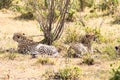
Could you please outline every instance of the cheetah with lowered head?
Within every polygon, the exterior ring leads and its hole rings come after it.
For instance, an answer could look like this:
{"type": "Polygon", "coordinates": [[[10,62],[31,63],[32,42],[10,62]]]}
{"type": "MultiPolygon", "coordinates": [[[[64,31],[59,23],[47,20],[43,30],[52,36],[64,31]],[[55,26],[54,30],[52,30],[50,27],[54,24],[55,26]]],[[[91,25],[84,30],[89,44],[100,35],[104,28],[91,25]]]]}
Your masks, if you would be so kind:
{"type": "Polygon", "coordinates": [[[80,41],[75,43],[71,44],[68,50],[68,57],[70,55],[70,51],[73,50],[75,53],[74,52],[75,56],[76,57],[81,57],[81,55],[84,55],[86,53],[93,53],[92,45],[92,41],[96,40],[94,39],[96,38],[94,33],[89,33],[85,34],[85,35],[81,37],[80,41]]]}
{"type": "Polygon", "coordinates": [[[14,33],[13,38],[13,40],[17,42],[18,44],[18,52],[23,54],[30,53],[32,55],[32,59],[33,58],[37,57],[34,55],[41,54],[45,54],[49,55],[56,56],[58,55],[58,51],[54,46],[50,46],[45,44],[42,44],[38,42],[36,42],[27,38],[24,33],[14,33]]]}

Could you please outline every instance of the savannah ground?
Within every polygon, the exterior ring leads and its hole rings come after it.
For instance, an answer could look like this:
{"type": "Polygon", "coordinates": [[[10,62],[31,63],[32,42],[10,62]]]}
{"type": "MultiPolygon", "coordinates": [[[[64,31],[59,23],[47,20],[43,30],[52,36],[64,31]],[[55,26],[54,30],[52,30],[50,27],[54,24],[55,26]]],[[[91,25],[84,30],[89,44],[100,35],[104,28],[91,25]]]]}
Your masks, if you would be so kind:
{"type": "MultiPolygon", "coordinates": [[[[94,61],[95,61],[94,65],[81,64],[83,59],[79,58],[69,58],[69,63],[64,57],[62,58],[49,58],[54,61],[55,64],[53,65],[42,65],[36,62],[40,56],[37,56],[39,57],[35,59],[31,59],[30,56],[31,55],[24,55],[16,53],[14,54],[15,56],[13,60],[9,59],[11,53],[6,52],[4,53],[1,52],[0,55],[0,80],[44,80],[44,78],[42,76],[46,71],[53,70],[57,71],[58,70],[65,67],[66,66],[71,66],[75,65],[80,67],[81,69],[81,75],[80,80],[109,80],[110,76],[111,78],[111,73],[112,68],[116,68],[118,67],[120,63],[119,58],[111,58],[109,54],[108,56],[106,53],[99,54],[101,53],[95,53],[94,56],[94,61]]],[[[20,14],[16,13],[6,10],[5,11],[4,9],[0,11],[0,47],[3,49],[13,48],[17,48],[17,44],[16,42],[12,40],[13,33],[18,32],[23,32],[28,36],[34,35],[38,35],[42,34],[40,30],[39,31],[39,26],[37,22],[34,20],[17,20],[14,18],[20,14]]],[[[120,39],[120,34],[119,36],[120,28],[119,24],[111,24],[111,21],[114,20],[110,17],[104,17],[105,18],[104,22],[101,27],[101,34],[108,38],[109,43],[104,43],[98,44],[96,43],[93,45],[99,49],[104,49],[105,45],[106,46],[112,45],[113,48],[113,50],[115,45],[119,45],[118,44],[117,40],[120,39]]],[[[103,17],[99,17],[100,18],[94,18],[87,20],[87,24],[89,24],[89,26],[95,26],[93,27],[99,26],[101,22],[103,19],[103,17]]],[[[81,29],[81,26],[76,24],[76,22],[67,22],[65,25],[65,27],[69,28],[69,26],[75,26],[75,28],[78,26],[80,27],[79,29],[81,29]]],[[[35,41],[39,41],[44,37],[40,36],[39,37],[35,37],[31,38],[35,40],[35,41]]],[[[56,41],[56,43],[57,45],[64,44],[63,41],[56,41]]],[[[68,31],[66,30],[65,29],[63,35],[60,40],[64,39],[65,31],[68,31]]],[[[63,51],[59,54],[63,55],[62,54],[66,53],[66,51],[63,51]]],[[[83,30],[79,30],[81,34],[82,31],[83,30]]]]}

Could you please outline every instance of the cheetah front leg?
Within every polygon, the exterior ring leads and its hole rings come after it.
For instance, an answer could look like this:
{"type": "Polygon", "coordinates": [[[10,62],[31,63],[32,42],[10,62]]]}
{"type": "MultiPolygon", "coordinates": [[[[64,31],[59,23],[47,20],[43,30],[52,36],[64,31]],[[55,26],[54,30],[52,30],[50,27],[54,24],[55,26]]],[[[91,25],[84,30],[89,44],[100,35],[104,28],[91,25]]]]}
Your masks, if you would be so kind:
{"type": "Polygon", "coordinates": [[[94,52],[92,47],[90,48],[88,48],[88,52],[91,54],[95,53],[94,52]]]}
{"type": "Polygon", "coordinates": [[[31,54],[32,57],[30,58],[36,58],[36,54],[31,54]]]}
{"type": "Polygon", "coordinates": [[[75,53],[75,54],[77,57],[82,58],[82,54],[78,53],[75,53]]]}

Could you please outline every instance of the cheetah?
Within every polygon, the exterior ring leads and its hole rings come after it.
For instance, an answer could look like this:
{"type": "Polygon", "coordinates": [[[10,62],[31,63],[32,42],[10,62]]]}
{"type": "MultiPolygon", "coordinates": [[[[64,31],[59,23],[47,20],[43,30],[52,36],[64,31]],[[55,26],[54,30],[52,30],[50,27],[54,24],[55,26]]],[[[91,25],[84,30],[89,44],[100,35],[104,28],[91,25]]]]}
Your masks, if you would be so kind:
{"type": "Polygon", "coordinates": [[[79,42],[73,43],[71,44],[68,50],[68,57],[70,54],[70,50],[73,50],[75,53],[74,52],[75,56],[76,57],[81,57],[81,55],[84,55],[86,53],[93,53],[92,45],[92,41],[94,41],[96,37],[95,36],[93,33],[88,33],[83,36],[81,38],[79,42]]]}
{"type": "Polygon", "coordinates": [[[24,33],[14,33],[13,38],[14,41],[18,42],[18,52],[20,53],[27,54],[25,53],[30,53],[32,55],[32,59],[33,58],[37,57],[34,55],[41,54],[45,54],[49,55],[56,56],[58,55],[58,51],[56,47],[47,45],[46,44],[42,44],[38,42],[36,42],[27,38],[24,33]]]}
{"type": "MultiPolygon", "coordinates": [[[[94,33],[87,33],[86,35],[81,38],[80,43],[81,43],[89,49],[87,50],[92,50],[92,41],[95,41],[96,39],[96,37],[94,33]]],[[[94,51],[90,51],[88,52],[92,52],[94,51]]]]}
{"type": "Polygon", "coordinates": [[[27,38],[24,33],[14,33],[13,38],[14,41],[18,42],[18,47],[17,48],[19,49],[17,49],[19,53],[26,54],[29,50],[31,48],[30,45],[37,45],[38,43],[39,42],[34,42],[34,41],[27,38]]]}

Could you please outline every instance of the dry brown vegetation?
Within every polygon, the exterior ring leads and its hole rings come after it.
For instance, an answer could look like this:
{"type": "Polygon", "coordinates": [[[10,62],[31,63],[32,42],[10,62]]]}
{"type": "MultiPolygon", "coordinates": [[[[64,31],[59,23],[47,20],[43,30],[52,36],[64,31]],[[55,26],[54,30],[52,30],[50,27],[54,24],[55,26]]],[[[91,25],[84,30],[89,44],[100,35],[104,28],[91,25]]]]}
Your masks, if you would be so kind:
{"type": "MultiPolygon", "coordinates": [[[[12,54],[7,52],[4,53],[0,52],[0,80],[43,80],[45,79],[41,76],[47,71],[52,70],[58,71],[60,69],[65,67],[66,66],[78,65],[81,69],[81,74],[80,79],[83,80],[107,80],[109,79],[111,75],[110,74],[111,69],[112,69],[110,65],[112,64],[115,68],[119,66],[120,63],[119,58],[115,58],[112,54],[112,51],[111,53],[108,51],[112,49],[108,47],[111,45],[114,51],[114,46],[118,44],[117,40],[119,40],[120,38],[119,31],[120,33],[120,28],[119,24],[116,24],[112,25],[111,22],[113,19],[109,16],[106,17],[102,17],[89,19],[88,18],[87,23],[90,27],[90,28],[99,26],[103,19],[104,18],[104,22],[101,27],[101,33],[105,38],[107,41],[100,44],[94,43],[94,45],[93,46],[101,51],[103,53],[99,53],[97,52],[93,55],[94,59],[94,65],[91,65],[83,64],[83,59],[81,58],[74,58],[66,59],[65,57],[63,58],[49,58],[53,60],[54,60],[55,65],[49,65],[36,64],[36,63],[38,60],[38,58],[34,59],[30,59],[30,55],[23,55],[16,53],[12,54]]],[[[14,19],[15,17],[19,15],[19,13],[15,13],[11,11],[2,9],[0,12],[0,46],[2,49],[15,48],[17,47],[17,43],[12,40],[13,33],[18,32],[24,32],[28,36],[35,35],[39,35],[43,33],[39,31],[38,23],[34,20],[27,21],[23,20],[18,20],[14,19]]],[[[72,30],[76,29],[75,31],[80,34],[80,35],[85,33],[84,30],[85,29],[76,23],[80,23],[79,22],[75,21],[77,22],[70,22],[65,24],[65,29],[63,34],[59,41],[57,41],[53,44],[55,45],[62,48],[62,52],[59,54],[63,55],[66,54],[66,51],[69,45],[67,44],[65,44],[65,37],[68,35],[66,34],[68,30],[72,32],[72,30]]],[[[39,37],[32,37],[35,41],[39,41],[43,39],[43,37],[41,36],[39,37]]],[[[38,56],[39,58],[42,56],[38,56]]],[[[114,52],[113,52],[114,54],[116,53],[114,52]]],[[[80,14],[75,14],[78,15],[80,14]]]]}

